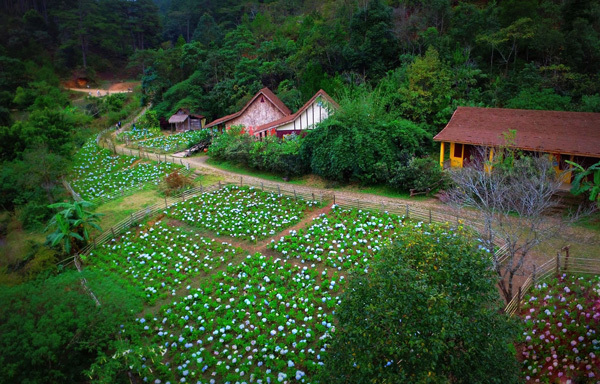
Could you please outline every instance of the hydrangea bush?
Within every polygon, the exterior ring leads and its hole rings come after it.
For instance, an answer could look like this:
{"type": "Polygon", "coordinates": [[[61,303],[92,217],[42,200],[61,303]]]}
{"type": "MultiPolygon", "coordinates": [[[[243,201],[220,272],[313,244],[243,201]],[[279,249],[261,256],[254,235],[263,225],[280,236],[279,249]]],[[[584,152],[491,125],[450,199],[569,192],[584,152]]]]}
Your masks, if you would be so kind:
{"type": "Polygon", "coordinates": [[[121,142],[128,141],[126,140],[132,141],[136,141],[148,139],[158,137],[162,135],[159,129],[151,129],[136,127],[126,131],[122,132],[117,135],[117,139],[121,142]]]}
{"type": "Polygon", "coordinates": [[[98,147],[94,140],[89,140],[76,155],[75,164],[72,170],[72,187],[85,199],[91,200],[102,197],[111,199],[118,196],[120,192],[133,188],[142,183],[152,183],[156,185],[168,174],[184,167],[171,163],[142,162],[136,157],[120,155],[113,155],[109,150],[98,147]]]}
{"type": "Polygon", "coordinates": [[[166,136],[167,135],[162,135],[146,140],[137,143],[140,147],[150,151],[159,152],[170,153],[184,150],[201,141],[205,140],[209,135],[208,131],[202,130],[193,130],[191,131],[184,132],[166,136]]]}
{"type": "Polygon", "coordinates": [[[521,356],[523,364],[523,376],[527,382],[559,382],[563,383],[598,382],[600,378],[600,276],[576,276],[563,274],[548,281],[536,285],[525,298],[521,313],[526,329],[521,338],[521,356]]]}
{"type": "Polygon", "coordinates": [[[135,329],[124,331],[131,333],[141,332],[160,351],[157,355],[147,354],[145,368],[141,374],[145,381],[158,383],[175,382],[223,383],[246,382],[251,383],[284,382],[311,382],[308,378],[321,367],[330,333],[334,330],[332,310],[340,303],[337,297],[346,280],[334,273],[330,278],[327,271],[319,273],[316,269],[289,264],[259,254],[249,255],[238,265],[230,263],[224,271],[218,272],[197,289],[191,289],[181,299],[163,307],[157,315],[148,315],[139,319],[135,329]]]}
{"type": "Polygon", "coordinates": [[[321,262],[328,266],[341,270],[355,270],[367,272],[369,263],[374,253],[379,251],[404,232],[420,228],[423,224],[419,222],[406,222],[403,217],[387,213],[353,209],[345,209],[334,205],[331,211],[316,218],[308,228],[292,231],[278,241],[271,244],[272,248],[284,254],[286,258],[297,258],[304,264],[308,263],[321,262]]]}
{"type": "Polygon", "coordinates": [[[306,211],[317,205],[317,201],[296,200],[290,197],[262,191],[249,187],[228,186],[217,191],[203,194],[183,202],[178,203],[165,212],[169,217],[180,220],[190,225],[211,231],[218,235],[226,235],[236,238],[254,241],[274,235],[284,229],[300,221],[306,211]]]}
{"type": "Polygon", "coordinates": [[[225,263],[231,261],[241,254],[241,250],[227,243],[221,243],[202,237],[198,234],[187,231],[181,228],[169,226],[162,222],[158,222],[137,228],[133,228],[121,237],[103,245],[91,252],[88,258],[95,268],[106,270],[119,274],[129,280],[132,284],[140,286],[146,292],[146,300],[152,304],[157,298],[163,298],[169,295],[175,295],[176,291],[192,278],[202,274],[206,275],[225,263]]]}

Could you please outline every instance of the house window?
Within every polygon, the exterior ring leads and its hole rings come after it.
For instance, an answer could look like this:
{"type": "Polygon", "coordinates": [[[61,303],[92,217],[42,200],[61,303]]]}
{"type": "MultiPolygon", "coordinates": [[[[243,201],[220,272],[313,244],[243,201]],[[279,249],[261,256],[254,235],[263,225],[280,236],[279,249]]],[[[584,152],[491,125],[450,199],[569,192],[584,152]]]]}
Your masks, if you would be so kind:
{"type": "Polygon", "coordinates": [[[453,157],[458,158],[462,158],[462,156],[463,144],[454,143],[454,148],[453,157]]]}

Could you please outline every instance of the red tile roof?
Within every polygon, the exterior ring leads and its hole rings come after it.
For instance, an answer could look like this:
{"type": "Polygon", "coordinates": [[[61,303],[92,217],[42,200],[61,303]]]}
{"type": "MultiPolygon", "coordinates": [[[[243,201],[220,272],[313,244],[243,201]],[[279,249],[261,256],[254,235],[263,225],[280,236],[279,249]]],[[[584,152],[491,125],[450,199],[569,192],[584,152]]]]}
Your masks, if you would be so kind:
{"type": "Polygon", "coordinates": [[[488,146],[499,146],[507,145],[502,134],[512,130],[516,130],[516,136],[513,147],[525,150],[576,155],[594,157],[600,157],[600,113],[549,111],[491,108],[458,107],[448,124],[439,134],[434,137],[434,141],[439,141],[488,146]]]}
{"type": "Polygon", "coordinates": [[[280,119],[262,125],[257,127],[254,131],[257,132],[269,129],[278,127],[296,119],[300,115],[314,102],[317,97],[321,96],[329,102],[337,109],[339,106],[324,90],[320,89],[316,94],[295,113],[291,115],[286,116],[280,119]]]}
{"type": "Polygon", "coordinates": [[[265,87],[258,92],[241,110],[235,113],[225,116],[213,121],[209,124],[207,124],[205,128],[209,128],[233,119],[242,115],[251,104],[261,95],[265,97],[278,109],[286,116],[292,113],[287,106],[269,89],[265,87]]]}

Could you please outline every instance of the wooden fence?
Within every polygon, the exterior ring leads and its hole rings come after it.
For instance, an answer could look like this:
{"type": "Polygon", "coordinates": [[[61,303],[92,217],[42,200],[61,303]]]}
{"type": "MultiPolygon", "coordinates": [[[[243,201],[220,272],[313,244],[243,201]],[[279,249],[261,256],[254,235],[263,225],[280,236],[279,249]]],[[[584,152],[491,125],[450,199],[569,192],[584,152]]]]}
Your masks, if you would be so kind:
{"type": "Polygon", "coordinates": [[[540,266],[535,268],[523,284],[518,288],[518,292],[506,306],[504,311],[511,316],[520,311],[522,302],[525,295],[537,284],[550,277],[558,275],[562,273],[575,274],[600,274],[600,260],[594,259],[570,257],[568,252],[566,256],[561,256],[559,252],[555,258],[549,260],[540,266]]]}

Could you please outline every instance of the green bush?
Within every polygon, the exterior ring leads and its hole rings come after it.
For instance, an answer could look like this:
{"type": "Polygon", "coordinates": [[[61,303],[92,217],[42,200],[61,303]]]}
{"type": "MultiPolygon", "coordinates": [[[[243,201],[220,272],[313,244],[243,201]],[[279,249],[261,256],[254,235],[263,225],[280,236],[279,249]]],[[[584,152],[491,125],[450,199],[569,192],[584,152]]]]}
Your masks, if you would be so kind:
{"type": "Polygon", "coordinates": [[[419,192],[429,190],[434,191],[443,187],[444,183],[444,175],[438,163],[431,158],[412,158],[406,163],[399,162],[389,171],[390,176],[389,183],[392,187],[400,190],[407,191],[414,189],[419,192]]]}
{"type": "Polygon", "coordinates": [[[518,323],[502,313],[500,296],[495,284],[497,277],[492,269],[489,254],[469,239],[464,231],[443,226],[418,224],[413,231],[404,234],[388,249],[383,251],[370,273],[353,277],[341,298],[341,304],[335,315],[338,321],[326,358],[320,382],[339,383],[518,383],[518,371],[513,342],[518,333],[518,323]]]}

